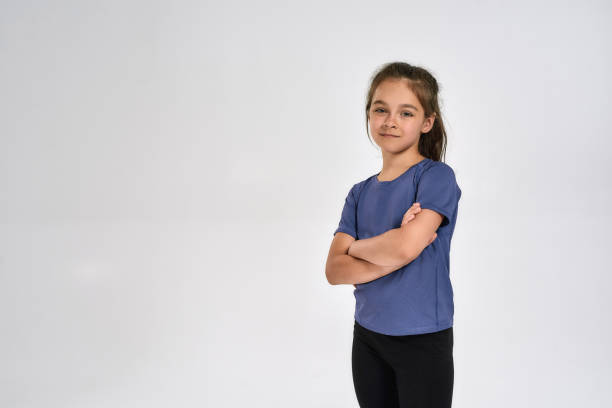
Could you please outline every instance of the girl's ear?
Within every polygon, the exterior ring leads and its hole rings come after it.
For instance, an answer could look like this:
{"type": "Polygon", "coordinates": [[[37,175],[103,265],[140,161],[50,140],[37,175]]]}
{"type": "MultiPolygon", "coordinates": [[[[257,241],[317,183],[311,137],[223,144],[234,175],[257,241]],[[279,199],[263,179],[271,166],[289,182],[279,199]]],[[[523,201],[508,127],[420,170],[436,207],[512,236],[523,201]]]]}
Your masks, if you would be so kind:
{"type": "Polygon", "coordinates": [[[435,112],[426,119],[424,125],[422,129],[422,133],[426,133],[430,131],[433,127],[433,125],[435,121],[435,112]]]}

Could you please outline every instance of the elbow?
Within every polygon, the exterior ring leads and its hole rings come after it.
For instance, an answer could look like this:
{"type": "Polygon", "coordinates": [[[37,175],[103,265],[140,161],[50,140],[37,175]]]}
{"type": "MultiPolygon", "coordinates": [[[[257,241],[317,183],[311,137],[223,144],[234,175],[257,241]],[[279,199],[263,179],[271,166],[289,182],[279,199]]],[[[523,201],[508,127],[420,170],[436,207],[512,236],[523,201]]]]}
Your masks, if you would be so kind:
{"type": "Polygon", "coordinates": [[[404,265],[411,263],[419,257],[425,248],[416,246],[412,245],[414,246],[409,246],[407,250],[404,253],[404,265]]]}
{"type": "Polygon", "coordinates": [[[328,266],[326,266],[325,274],[327,282],[331,285],[337,285],[337,283],[335,280],[334,274],[332,272],[331,268],[328,266]]]}
{"type": "Polygon", "coordinates": [[[402,251],[399,251],[401,255],[401,263],[402,265],[406,265],[410,263],[416,259],[420,254],[420,250],[419,252],[417,248],[415,248],[415,245],[411,245],[410,242],[406,242],[402,247],[402,251]]]}
{"type": "Polygon", "coordinates": [[[419,257],[421,253],[426,247],[425,243],[419,242],[419,237],[415,234],[408,230],[408,231],[401,241],[401,249],[396,252],[400,254],[404,266],[412,262],[419,257]]]}
{"type": "Polygon", "coordinates": [[[413,250],[407,250],[403,252],[401,261],[401,265],[406,265],[410,263],[415,260],[418,256],[418,254],[415,254],[413,250]]]}
{"type": "Polygon", "coordinates": [[[339,283],[333,279],[333,278],[326,274],[327,280],[328,283],[333,286],[338,285],[339,283]]]}
{"type": "Polygon", "coordinates": [[[331,285],[333,285],[333,280],[332,282],[331,277],[329,271],[326,270],[325,274],[327,282],[331,285]]]}

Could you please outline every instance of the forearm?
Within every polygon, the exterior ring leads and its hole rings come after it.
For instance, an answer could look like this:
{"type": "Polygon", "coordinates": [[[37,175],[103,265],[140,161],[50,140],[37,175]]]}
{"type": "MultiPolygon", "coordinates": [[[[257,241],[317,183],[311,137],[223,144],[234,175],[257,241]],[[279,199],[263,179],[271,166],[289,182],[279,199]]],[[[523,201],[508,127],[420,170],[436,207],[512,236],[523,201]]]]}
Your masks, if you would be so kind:
{"type": "Polygon", "coordinates": [[[326,268],[326,273],[329,283],[333,285],[344,284],[358,284],[370,282],[388,274],[400,268],[403,265],[389,265],[385,266],[377,265],[361,259],[356,258],[350,255],[344,254],[332,256],[326,268]]]}
{"type": "Polygon", "coordinates": [[[409,263],[406,258],[405,252],[402,247],[403,243],[403,235],[400,228],[388,230],[382,234],[369,238],[353,241],[348,251],[349,255],[374,264],[383,266],[388,265],[404,265],[409,263]]]}

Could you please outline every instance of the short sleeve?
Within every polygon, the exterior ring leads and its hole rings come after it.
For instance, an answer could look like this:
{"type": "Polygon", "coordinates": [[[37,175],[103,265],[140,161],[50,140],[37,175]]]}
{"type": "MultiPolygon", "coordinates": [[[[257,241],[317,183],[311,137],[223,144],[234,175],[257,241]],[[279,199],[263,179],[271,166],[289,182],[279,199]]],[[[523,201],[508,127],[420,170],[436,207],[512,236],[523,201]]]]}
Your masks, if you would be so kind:
{"type": "Polygon", "coordinates": [[[435,164],[424,170],[418,183],[417,189],[416,202],[420,202],[420,209],[430,209],[439,213],[444,217],[440,227],[447,226],[456,215],[458,204],[461,194],[461,192],[456,182],[455,174],[451,167],[441,162],[435,162],[435,164]]]}
{"type": "Polygon", "coordinates": [[[356,199],[355,194],[357,185],[354,185],[349,192],[345,200],[344,206],[341,214],[341,218],[339,224],[337,228],[333,233],[334,237],[338,232],[343,232],[357,239],[357,234],[356,227],[357,229],[356,216],[356,199]]]}

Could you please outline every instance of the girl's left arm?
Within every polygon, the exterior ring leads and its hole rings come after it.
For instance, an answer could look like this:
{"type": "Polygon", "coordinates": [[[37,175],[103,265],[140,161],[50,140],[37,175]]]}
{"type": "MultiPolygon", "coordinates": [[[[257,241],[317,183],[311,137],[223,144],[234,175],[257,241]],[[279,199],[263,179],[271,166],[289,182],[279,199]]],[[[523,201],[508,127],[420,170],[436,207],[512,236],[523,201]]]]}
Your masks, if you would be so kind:
{"type": "Polygon", "coordinates": [[[404,237],[400,228],[395,228],[387,231],[380,235],[364,239],[356,240],[351,244],[348,251],[348,255],[365,260],[372,263],[383,266],[402,265],[409,263],[408,259],[408,255],[403,242],[404,237]]]}
{"type": "Polygon", "coordinates": [[[425,247],[427,247],[434,240],[432,238],[443,220],[443,216],[437,212],[429,209],[422,209],[411,221],[403,225],[399,228],[391,229],[377,236],[365,239],[355,240],[351,245],[349,249],[348,254],[354,257],[362,259],[375,264],[385,266],[400,265],[404,266],[408,264],[418,257],[425,247]]]}

